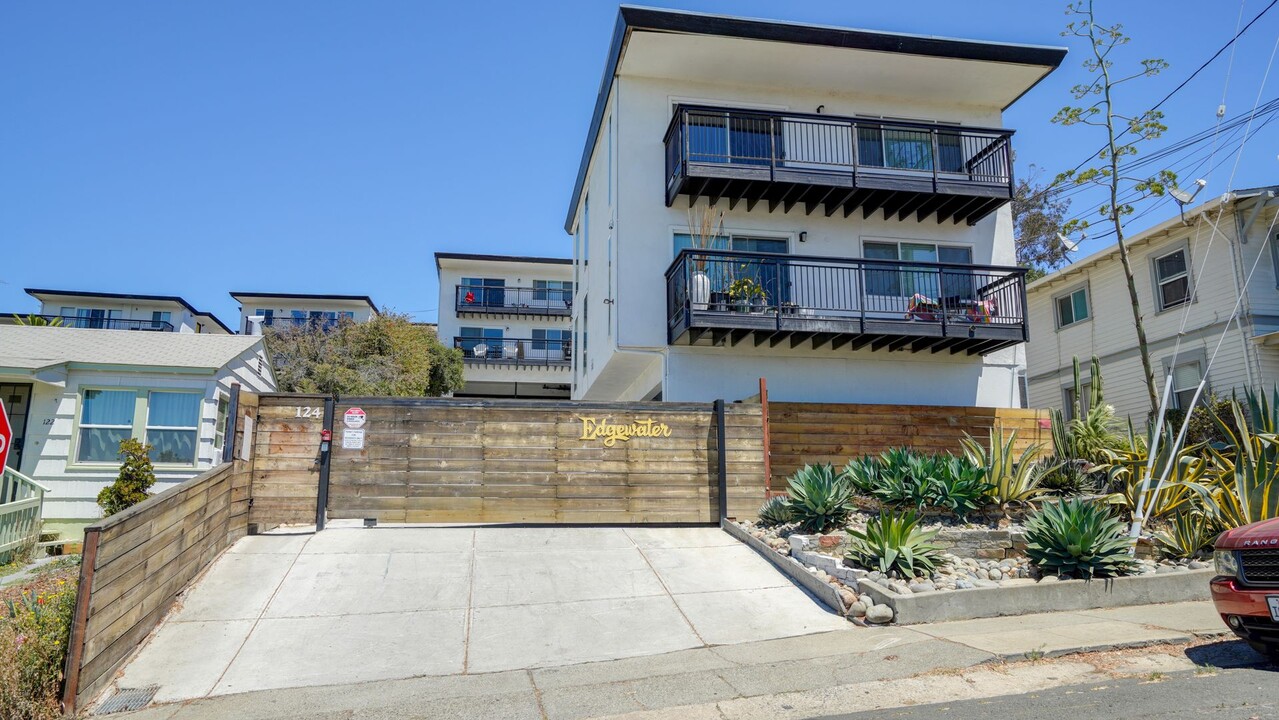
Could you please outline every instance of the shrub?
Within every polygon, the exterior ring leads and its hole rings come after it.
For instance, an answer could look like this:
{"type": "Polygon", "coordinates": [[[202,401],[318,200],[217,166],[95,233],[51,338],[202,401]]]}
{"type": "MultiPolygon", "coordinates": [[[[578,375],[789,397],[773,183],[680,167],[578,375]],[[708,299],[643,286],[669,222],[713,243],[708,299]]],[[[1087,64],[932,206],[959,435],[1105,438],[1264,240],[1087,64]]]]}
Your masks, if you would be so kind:
{"type": "Polygon", "coordinates": [[[806,465],[788,479],[792,519],[806,531],[819,533],[844,524],[851,513],[852,485],[842,472],[837,473],[830,464],[818,465],[806,465]]]}
{"type": "Polygon", "coordinates": [[[982,468],[986,482],[990,484],[989,499],[1003,508],[1012,503],[1025,503],[1040,494],[1039,479],[1043,470],[1033,459],[1042,447],[1041,443],[1028,446],[1020,455],[1015,454],[1016,432],[1011,432],[1005,441],[998,429],[992,428],[989,432],[988,445],[983,445],[968,434],[961,441],[968,462],[982,468]]]}
{"type": "Polygon", "coordinates": [[[130,438],[120,442],[120,453],[123,461],[117,478],[113,484],[102,489],[96,501],[104,511],[104,517],[113,515],[141,502],[148,497],[148,491],[156,481],[149,454],[152,448],[150,444],[145,445],[136,439],[130,438]]]}
{"type": "Polygon", "coordinates": [[[880,483],[880,461],[876,458],[869,456],[864,456],[860,458],[854,458],[847,463],[844,468],[844,473],[858,494],[871,495],[873,491],[880,483]]]}
{"type": "Polygon", "coordinates": [[[1027,555],[1040,568],[1060,574],[1071,574],[1086,578],[1119,576],[1133,564],[1129,553],[1132,543],[1126,532],[1126,527],[1106,506],[1073,498],[1055,502],[1045,503],[1042,508],[1028,518],[1026,522],[1027,555]]]}
{"type": "Polygon", "coordinates": [[[758,512],[758,516],[760,523],[766,526],[773,526],[791,522],[793,515],[789,500],[785,497],[779,496],[771,498],[764,502],[758,512]]]}
{"type": "Polygon", "coordinates": [[[942,471],[937,477],[937,489],[935,504],[948,509],[962,519],[970,512],[986,505],[994,486],[986,480],[985,470],[965,458],[950,456],[938,464],[942,471]]]}
{"type": "Polygon", "coordinates": [[[846,557],[867,568],[876,568],[885,574],[895,570],[903,577],[913,577],[921,572],[930,574],[941,561],[942,548],[929,542],[938,531],[923,531],[917,525],[917,514],[911,510],[900,514],[885,512],[870,520],[864,531],[849,530],[849,548],[846,552],[846,557]]]}
{"type": "Polygon", "coordinates": [[[1040,461],[1038,486],[1044,493],[1059,496],[1070,496],[1094,493],[1098,491],[1098,477],[1087,469],[1089,463],[1085,460],[1065,460],[1055,457],[1040,461]]]}
{"type": "Polygon", "coordinates": [[[961,517],[985,504],[990,488],[985,479],[985,471],[967,459],[950,456],[925,455],[905,448],[893,448],[882,453],[876,458],[866,457],[850,461],[845,467],[845,473],[853,487],[859,492],[873,497],[886,506],[923,508],[932,507],[948,509],[961,517]]]}
{"type": "Polygon", "coordinates": [[[1173,515],[1168,529],[1154,534],[1155,540],[1166,556],[1178,559],[1186,559],[1195,557],[1205,548],[1211,545],[1219,533],[1212,520],[1203,512],[1196,510],[1178,511],[1173,515]]]}
{"type": "Polygon", "coordinates": [[[47,575],[22,587],[4,590],[0,610],[0,716],[8,720],[50,720],[61,717],[58,698],[76,593],[76,569],[65,569],[58,573],[47,575]]]}
{"type": "MultiPolygon", "coordinates": [[[[1228,439],[1228,448],[1209,447],[1216,471],[1209,482],[1192,484],[1189,489],[1196,492],[1214,521],[1221,527],[1230,528],[1279,517],[1279,437],[1269,432],[1253,432],[1249,427],[1266,427],[1272,423],[1267,413],[1261,414],[1250,393],[1249,400],[1253,414],[1252,426],[1246,421],[1243,409],[1237,401],[1231,401],[1233,428],[1226,418],[1217,416],[1219,429],[1228,439]]],[[[1264,394],[1259,402],[1265,406],[1264,394]]]]}

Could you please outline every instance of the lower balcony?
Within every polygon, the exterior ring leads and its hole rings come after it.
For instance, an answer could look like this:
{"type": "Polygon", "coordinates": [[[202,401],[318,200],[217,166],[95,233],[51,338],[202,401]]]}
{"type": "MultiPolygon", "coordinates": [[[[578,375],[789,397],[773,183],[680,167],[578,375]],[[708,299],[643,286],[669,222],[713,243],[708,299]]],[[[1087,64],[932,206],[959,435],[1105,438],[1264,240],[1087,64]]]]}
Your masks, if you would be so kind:
{"type": "Polygon", "coordinates": [[[669,344],[781,346],[847,351],[860,349],[982,355],[1027,341],[1024,268],[697,250],[684,249],[666,272],[669,344]]]}
{"type": "Polygon", "coordinates": [[[57,315],[43,314],[41,315],[23,315],[15,316],[21,324],[89,329],[109,329],[151,332],[172,332],[176,329],[169,321],[145,319],[126,319],[117,317],[69,315],[57,315]]]}
{"type": "Polygon", "coordinates": [[[491,366],[568,368],[572,361],[572,349],[570,340],[546,339],[525,339],[478,337],[454,337],[454,347],[463,351],[464,362],[469,365],[491,366]]]}

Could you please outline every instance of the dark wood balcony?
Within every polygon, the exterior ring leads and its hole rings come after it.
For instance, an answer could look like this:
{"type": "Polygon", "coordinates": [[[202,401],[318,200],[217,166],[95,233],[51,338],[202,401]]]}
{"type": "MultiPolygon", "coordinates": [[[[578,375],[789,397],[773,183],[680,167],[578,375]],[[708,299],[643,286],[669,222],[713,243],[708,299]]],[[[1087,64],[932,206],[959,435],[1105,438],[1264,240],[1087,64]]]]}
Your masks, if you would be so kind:
{"type": "Polygon", "coordinates": [[[546,288],[491,286],[455,285],[455,313],[461,315],[516,316],[569,317],[574,291],[568,288],[546,288]]]}
{"type": "Polygon", "coordinates": [[[129,319],[102,316],[98,317],[71,315],[33,314],[13,316],[23,324],[88,329],[109,329],[151,332],[174,332],[175,328],[169,321],[144,319],[129,319]]]}
{"type": "Polygon", "coordinates": [[[666,204],[671,207],[679,195],[687,195],[690,206],[704,196],[713,204],[726,199],[731,209],[744,200],[749,211],[763,201],[770,213],[780,208],[786,214],[798,205],[809,215],[820,208],[828,218],[841,211],[846,218],[859,209],[865,219],[880,211],[888,218],[976,223],[1011,200],[1013,193],[1011,130],[789,113],[679,105],[666,132],[666,204]]]}
{"type": "Polygon", "coordinates": [[[758,346],[822,349],[845,352],[858,349],[982,355],[1027,341],[1025,272],[1023,268],[804,256],[684,249],[667,270],[669,344],[734,346],[746,342],[758,346]]]}
{"type": "Polygon", "coordinates": [[[571,340],[561,339],[494,338],[467,336],[454,338],[454,347],[462,350],[465,364],[488,366],[568,368],[572,363],[571,340]]]}

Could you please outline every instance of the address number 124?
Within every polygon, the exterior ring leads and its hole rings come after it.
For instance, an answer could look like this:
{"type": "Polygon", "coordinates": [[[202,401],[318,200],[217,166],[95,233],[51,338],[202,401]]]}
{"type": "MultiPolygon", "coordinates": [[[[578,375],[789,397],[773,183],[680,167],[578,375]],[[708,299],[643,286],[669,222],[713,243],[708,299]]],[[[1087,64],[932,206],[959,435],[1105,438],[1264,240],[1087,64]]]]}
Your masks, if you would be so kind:
{"type": "Polygon", "coordinates": [[[322,416],[322,408],[318,407],[302,407],[300,406],[295,408],[296,410],[296,417],[301,418],[317,418],[322,416]]]}

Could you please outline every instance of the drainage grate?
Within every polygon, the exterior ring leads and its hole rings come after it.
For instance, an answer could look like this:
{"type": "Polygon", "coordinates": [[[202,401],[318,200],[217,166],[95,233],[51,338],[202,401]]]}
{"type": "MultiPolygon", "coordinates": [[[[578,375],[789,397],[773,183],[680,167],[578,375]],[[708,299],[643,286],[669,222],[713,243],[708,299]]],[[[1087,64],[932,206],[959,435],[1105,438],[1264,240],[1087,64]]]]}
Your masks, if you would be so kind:
{"type": "Polygon", "coordinates": [[[93,712],[94,716],[143,709],[152,699],[160,687],[157,685],[151,685],[139,688],[119,688],[108,698],[99,705],[93,712]]]}

